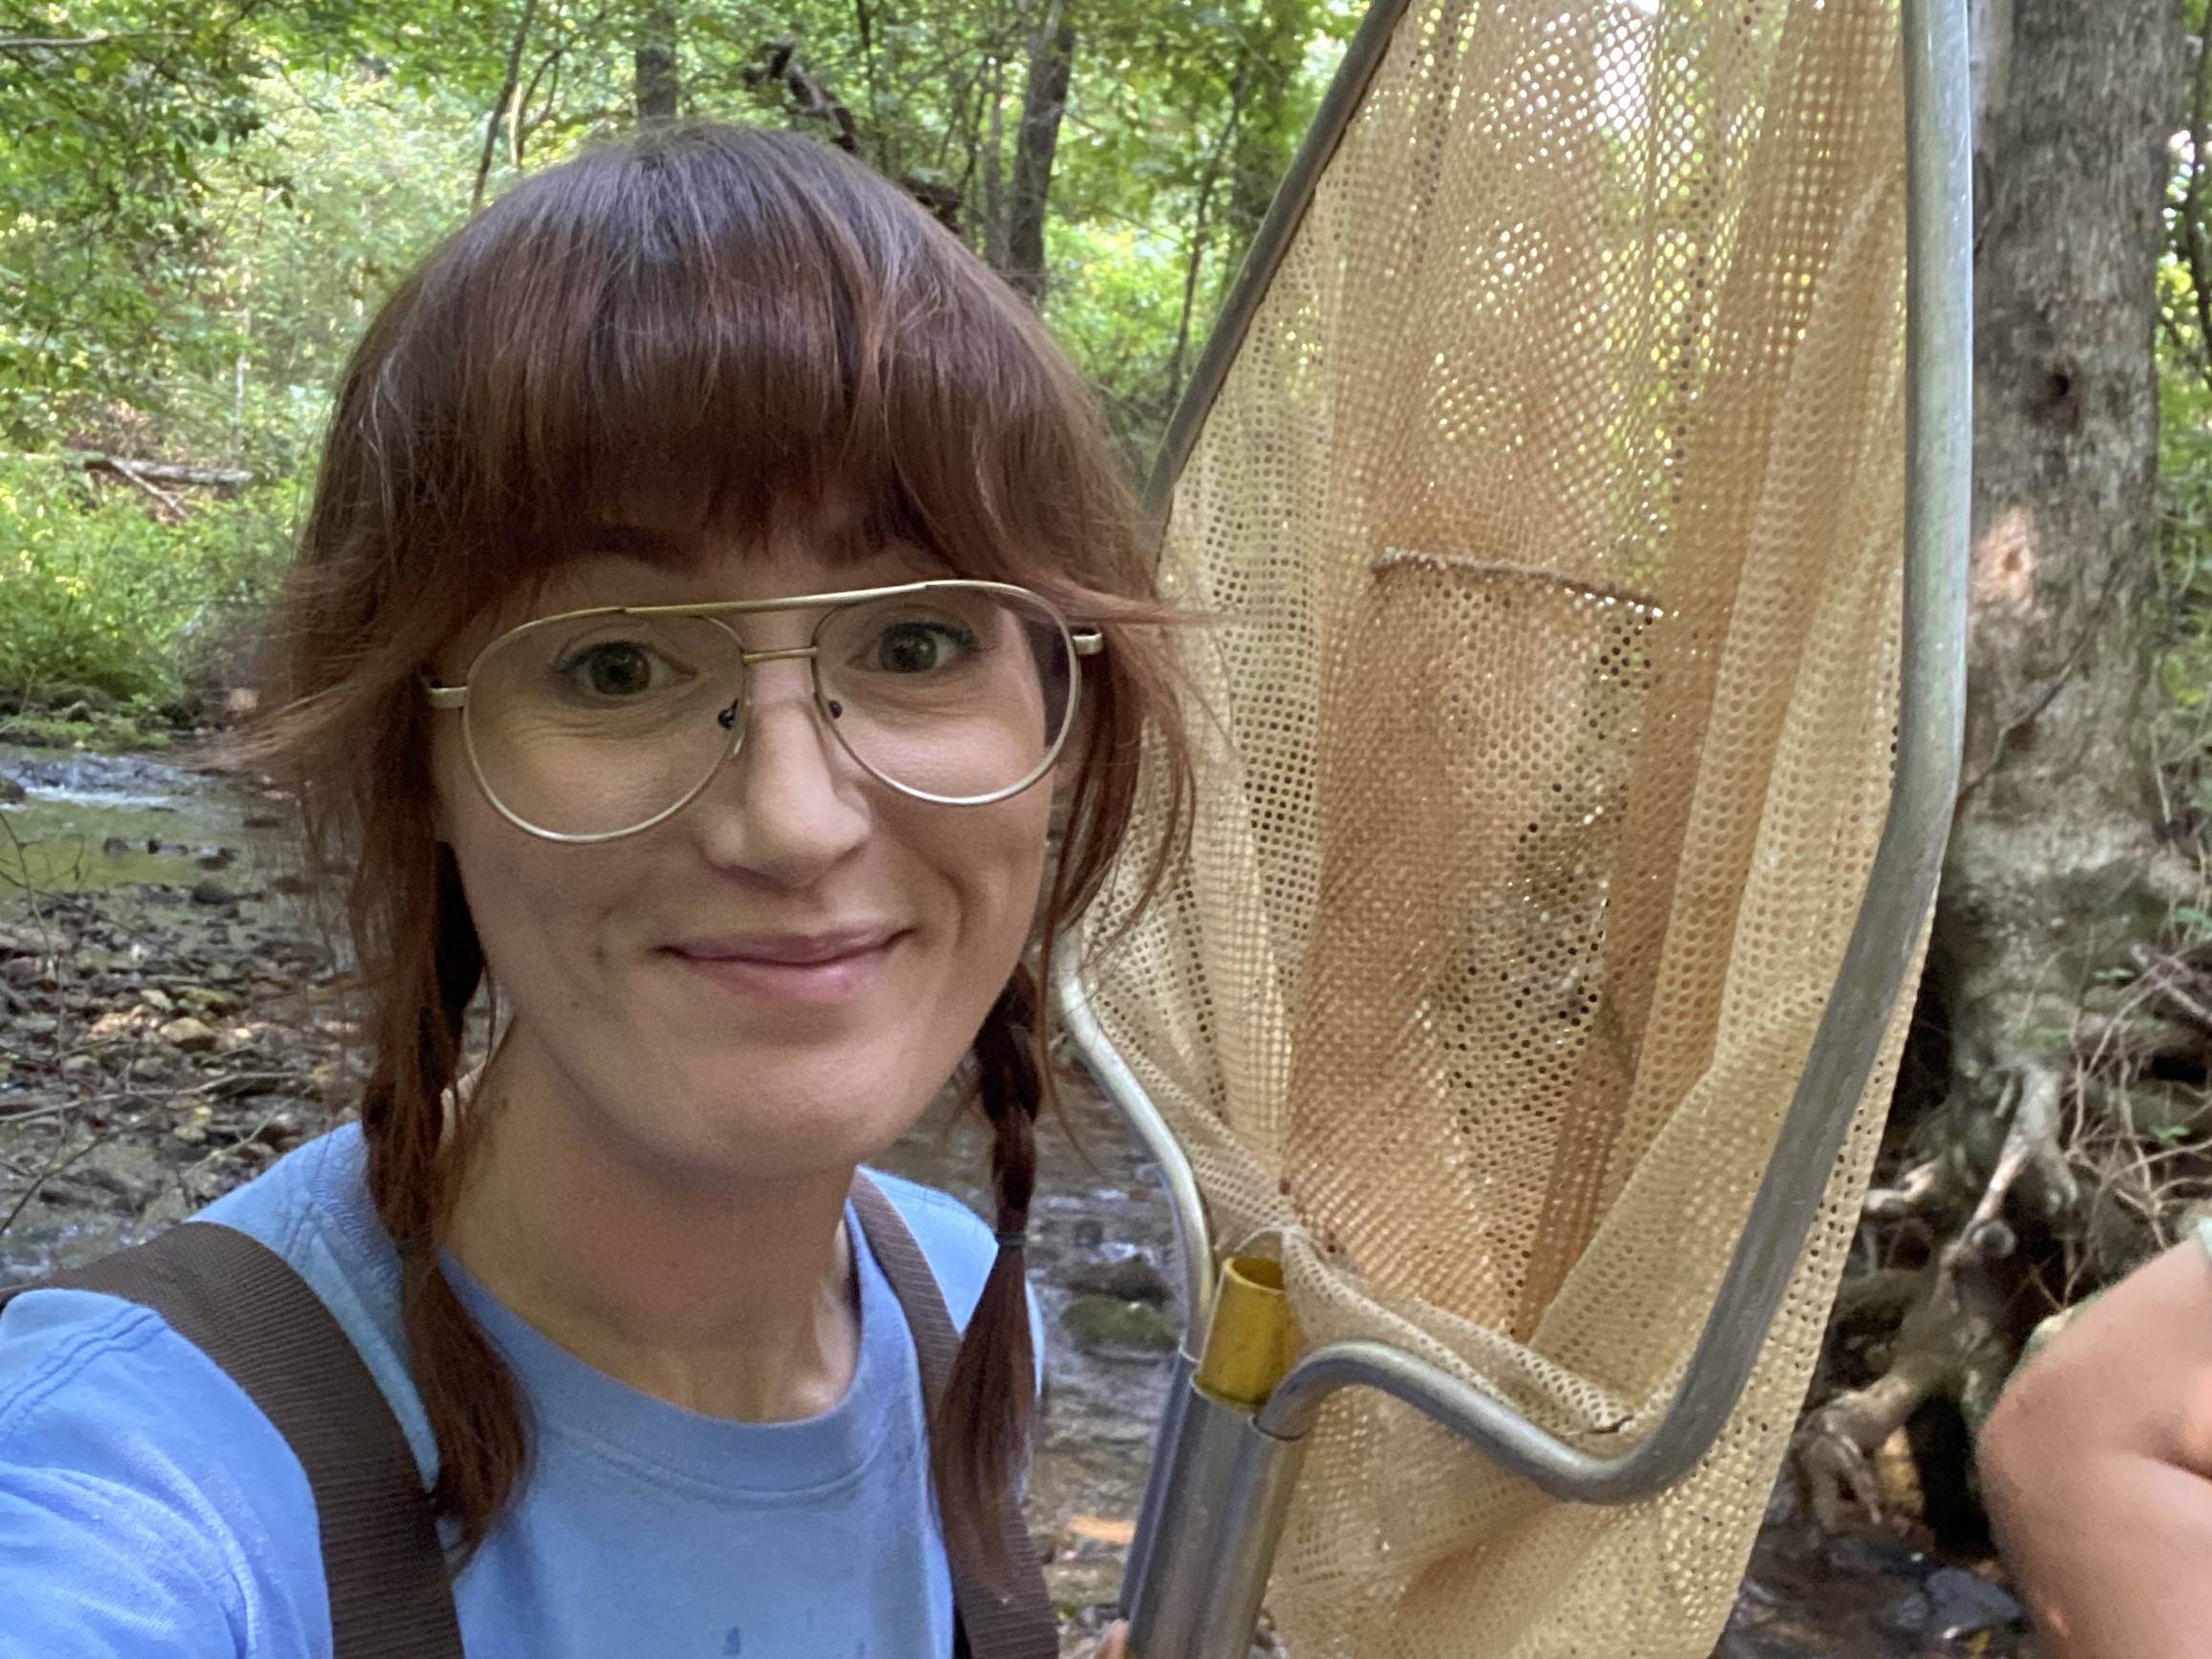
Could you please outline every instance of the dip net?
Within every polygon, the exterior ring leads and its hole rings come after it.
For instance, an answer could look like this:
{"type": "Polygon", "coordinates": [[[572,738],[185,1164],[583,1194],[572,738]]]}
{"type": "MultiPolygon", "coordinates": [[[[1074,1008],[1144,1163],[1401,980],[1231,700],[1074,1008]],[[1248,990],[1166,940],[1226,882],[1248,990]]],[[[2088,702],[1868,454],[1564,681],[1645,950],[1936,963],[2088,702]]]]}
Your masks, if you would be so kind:
{"type": "MultiPolygon", "coordinates": [[[[1184,875],[1086,975],[1099,1020],[1190,1154],[1223,1248],[1278,1248],[1306,1341],[1381,1339],[1443,1366],[1593,1454],[1620,1451],[1665,1409],[1712,1302],[1836,977],[1884,819],[1897,698],[1902,564],[1904,182],[1900,27],[1892,0],[1415,0],[1397,22],[1176,478],[1160,564],[1169,594],[1209,620],[1187,639],[1200,771],[1195,846],[1184,875]]],[[[1268,1604],[1294,1656],[1707,1655],[1726,1617],[1806,1386],[1859,1207],[1911,998],[1907,991],[1750,1388],[1718,1442],[1688,1480],[1648,1502],[1609,1509],[1550,1499],[1392,1400],[1350,1390],[1324,1411],[1279,1557],[1268,1604]]],[[[1135,897],[1126,881],[1098,908],[1108,935],[1135,897]]]]}

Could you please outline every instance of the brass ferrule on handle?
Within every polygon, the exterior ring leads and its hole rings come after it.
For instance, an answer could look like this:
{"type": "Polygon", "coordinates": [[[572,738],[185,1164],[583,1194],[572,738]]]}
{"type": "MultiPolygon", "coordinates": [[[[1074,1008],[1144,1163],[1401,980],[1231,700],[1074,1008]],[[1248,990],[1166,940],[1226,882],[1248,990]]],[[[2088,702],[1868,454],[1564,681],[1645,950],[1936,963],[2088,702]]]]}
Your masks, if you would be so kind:
{"type": "Polygon", "coordinates": [[[1295,1361],[1299,1346],[1297,1329],[1286,1299],[1281,1264],[1262,1257],[1233,1257],[1224,1263],[1218,1284],[1211,1325],[1193,1381],[1198,1391],[1215,1401],[1256,1414],[1295,1361]]]}
{"type": "Polygon", "coordinates": [[[1303,1442],[1268,1436],[1258,1429],[1255,1416],[1296,1360],[1302,1342],[1284,1292],[1281,1264],[1262,1257],[1234,1257],[1222,1269],[1202,1351],[1193,1369],[1178,1371],[1180,1395],[1169,1412],[1175,1432],[1164,1436],[1146,1508],[1151,1528],[1142,1572],[1125,1583],[1132,1659],[1245,1659],[1271,1562],[1304,1451],[1303,1442]]]}

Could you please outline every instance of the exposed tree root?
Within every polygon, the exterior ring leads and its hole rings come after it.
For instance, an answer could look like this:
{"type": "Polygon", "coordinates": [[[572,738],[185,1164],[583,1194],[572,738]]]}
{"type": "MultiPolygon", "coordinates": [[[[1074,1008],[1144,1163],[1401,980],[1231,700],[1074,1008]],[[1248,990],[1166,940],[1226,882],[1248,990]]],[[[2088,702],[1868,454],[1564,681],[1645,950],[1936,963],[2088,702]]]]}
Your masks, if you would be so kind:
{"type": "Polygon", "coordinates": [[[1839,1321],[1877,1319],[1886,1327],[1893,1325],[1920,1300],[1925,1276],[1924,1270],[1885,1267],[1846,1278],[1840,1287],[1834,1315],[1839,1321]]]}
{"type": "MultiPolygon", "coordinates": [[[[2054,1070],[2032,1064],[2020,1067],[2006,1082],[2010,1119],[2003,1147],[1975,1204],[1926,1269],[1909,1276],[1918,1294],[1904,1312],[1885,1370],[1869,1384],[1838,1395],[1809,1416],[1799,1430],[1796,1453],[1811,1503],[1824,1526],[1843,1525],[1853,1505],[1878,1521],[1883,1518],[1870,1456],[1925,1402],[1940,1395],[1954,1399],[1969,1424],[1978,1424],[1993,1404],[2013,1357],[2003,1319],[2005,1298],[1989,1269],[2016,1249],[2015,1234],[2003,1217],[2008,1199],[2031,1172],[2040,1206],[2049,1214],[2076,1202],[2078,1188],[2058,1138],[2063,1080],[2054,1070]]],[[[1869,1217],[1923,1213],[1941,1184],[1942,1159],[1917,1165],[1882,1204],[1868,1203],[1869,1217]]],[[[1899,1299],[1904,1285],[1892,1269],[1879,1285],[1882,1298],[1899,1299]]],[[[1871,1284],[1859,1295],[1875,1297],[1871,1284]]]]}
{"type": "Polygon", "coordinates": [[[2060,1103],[2064,1081],[2056,1070],[2034,1064],[2016,1071],[2010,1082],[2010,1125],[1998,1161],[1961,1239],[1946,1248],[1946,1256],[1968,1246],[1986,1260],[2010,1254],[2011,1235],[2006,1231],[2001,1248],[1994,1247],[2005,1202],[2014,1184],[2031,1171],[2036,1179],[2040,1205],[2046,1216],[2056,1217],[2078,1202],[2078,1186],[2060,1142],[2060,1103]]]}
{"type": "Polygon", "coordinates": [[[1918,1215],[1942,1203],[1946,1194],[1944,1159],[1932,1159],[1909,1168],[1889,1187],[1869,1187],[1862,1200],[1862,1213],[1871,1220],[1895,1221],[1918,1215]]]}

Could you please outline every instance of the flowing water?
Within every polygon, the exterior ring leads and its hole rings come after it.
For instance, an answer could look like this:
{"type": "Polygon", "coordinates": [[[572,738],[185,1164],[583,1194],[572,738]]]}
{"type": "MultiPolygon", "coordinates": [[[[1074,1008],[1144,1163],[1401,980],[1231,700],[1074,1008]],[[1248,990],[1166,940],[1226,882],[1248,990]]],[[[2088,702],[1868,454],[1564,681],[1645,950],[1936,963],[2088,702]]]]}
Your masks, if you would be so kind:
{"type": "Polygon", "coordinates": [[[251,858],[259,831],[275,828],[281,819],[231,782],[152,759],[0,745],[0,777],[11,778],[25,793],[0,811],[0,885],[52,891],[105,890],[128,884],[190,883],[251,858]]]}

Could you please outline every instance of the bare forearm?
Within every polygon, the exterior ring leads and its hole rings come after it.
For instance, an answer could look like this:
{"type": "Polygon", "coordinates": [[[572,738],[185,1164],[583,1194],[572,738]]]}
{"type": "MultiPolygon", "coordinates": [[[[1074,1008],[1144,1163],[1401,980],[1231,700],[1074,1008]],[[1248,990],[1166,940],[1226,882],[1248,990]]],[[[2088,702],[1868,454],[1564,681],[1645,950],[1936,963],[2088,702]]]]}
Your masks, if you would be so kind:
{"type": "Polygon", "coordinates": [[[2203,1659],[2212,1653],[2212,1482],[2172,1463],[2138,1455],[2118,1455],[2073,1463],[2057,1457],[2016,1479],[2003,1462],[1985,1470],[1985,1488],[2001,1541],[2052,1659],[2203,1659]]]}
{"type": "Polygon", "coordinates": [[[1999,1540],[2056,1659],[2205,1659],[2212,1654],[2212,1263],[2193,1239],[2145,1266],[2079,1314],[2074,1323],[2008,1387],[1977,1447],[1985,1496],[1999,1540]]]}

